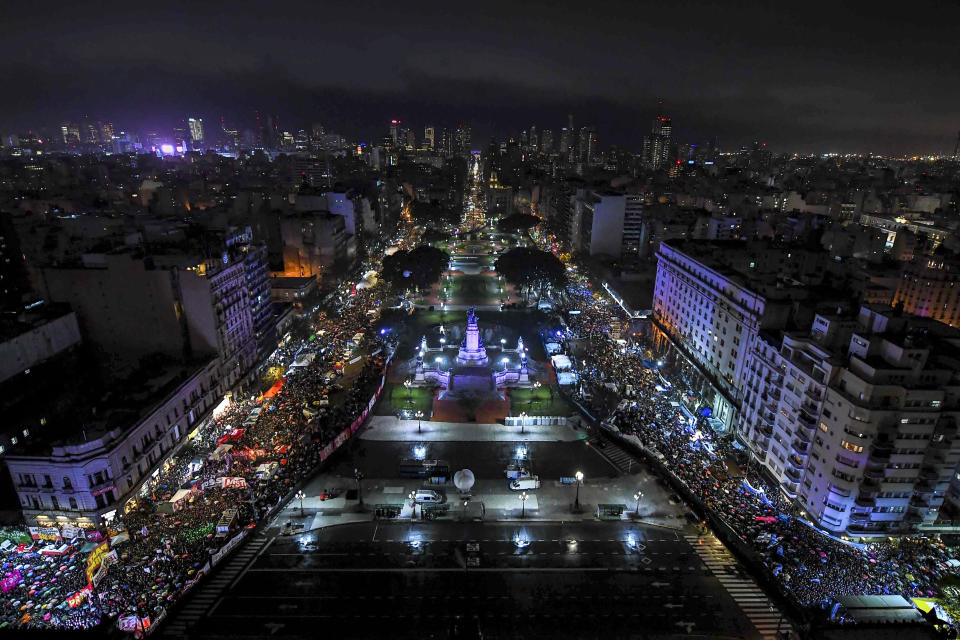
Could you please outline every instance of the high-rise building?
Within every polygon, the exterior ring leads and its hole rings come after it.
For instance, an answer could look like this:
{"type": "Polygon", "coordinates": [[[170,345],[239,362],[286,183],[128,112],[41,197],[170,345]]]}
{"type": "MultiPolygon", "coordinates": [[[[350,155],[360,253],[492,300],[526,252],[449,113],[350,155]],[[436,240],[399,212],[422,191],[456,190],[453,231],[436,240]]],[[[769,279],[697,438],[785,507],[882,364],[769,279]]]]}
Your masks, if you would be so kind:
{"type": "Polygon", "coordinates": [[[14,316],[23,310],[25,298],[31,291],[23,256],[12,214],[6,211],[0,211],[0,314],[6,315],[10,314],[14,316]]]}
{"type": "Polygon", "coordinates": [[[622,193],[585,190],[580,190],[573,202],[574,214],[570,234],[571,248],[592,256],[601,255],[619,259],[621,255],[626,199],[622,193]]]}
{"type": "Polygon", "coordinates": [[[227,390],[255,371],[258,353],[269,347],[272,336],[264,314],[270,299],[266,248],[249,242],[251,231],[247,228],[208,246],[206,253],[187,251],[154,252],[145,255],[129,250],[98,254],[84,254],[82,262],[40,269],[37,278],[43,298],[51,301],[69,303],[76,312],[84,333],[84,339],[121,363],[136,363],[140,358],[157,354],[184,360],[210,354],[219,357],[227,390]],[[221,246],[222,253],[216,256],[210,246],[221,246]]]}
{"type": "Polygon", "coordinates": [[[564,161],[568,158],[572,144],[572,131],[564,126],[561,130],[558,149],[560,158],[564,161]]]}
{"type": "Polygon", "coordinates": [[[555,148],[554,143],[554,139],[552,130],[548,128],[543,131],[541,139],[540,152],[548,155],[553,153],[555,148]]]}
{"type": "Polygon", "coordinates": [[[113,123],[109,122],[99,122],[98,124],[100,128],[100,139],[103,144],[109,144],[112,140],[115,134],[114,131],[114,127],[113,123]]]}
{"type": "Polygon", "coordinates": [[[644,209],[644,199],[642,195],[636,194],[625,194],[625,200],[622,237],[622,257],[636,259],[641,258],[641,244],[644,239],[643,223],[644,209]]]}
{"type": "MultiPolygon", "coordinates": [[[[894,297],[894,304],[903,306],[904,311],[913,315],[930,318],[949,325],[960,328],[960,259],[941,250],[936,252],[932,256],[918,255],[905,266],[900,282],[894,297]]],[[[896,235],[899,241],[903,231],[896,235]]]]}
{"type": "Polygon", "coordinates": [[[918,525],[934,525],[960,460],[958,421],[960,417],[960,380],[957,376],[959,354],[955,345],[960,332],[934,321],[911,317],[888,306],[864,305],[856,316],[817,314],[808,335],[785,333],[780,340],[768,336],[755,342],[748,371],[742,438],[781,484],[782,491],[795,499],[819,526],[840,534],[873,535],[915,531],[918,525]]]}
{"type": "Polygon", "coordinates": [[[204,138],[203,120],[200,118],[190,117],[188,120],[188,124],[191,146],[191,148],[196,149],[200,148],[203,144],[204,138]]]}
{"type": "Polygon", "coordinates": [[[431,125],[427,125],[424,130],[424,137],[423,144],[424,148],[429,150],[433,150],[435,145],[435,127],[431,125]]]}
{"type": "Polygon", "coordinates": [[[799,303],[810,298],[812,286],[821,283],[830,263],[827,253],[796,247],[787,247],[767,242],[670,240],[659,245],[657,271],[654,295],[654,323],[660,339],[668,340],[696,370],[699,379],[694,389],[717,418],[729,428],[736,426],[742,397],[747,354],[760,330],[782,330],[802,306],[805,313],[813,311],[799,303]]]}
{"type": "MultiPolygon", "coordinates": [[[[665,166],[670,156],[670,149],[672,134],[672,119],[660,113],[654,119],[651,129],[651,135],[644,140],[644,164],[649,169],[655,169],[665,166]]],[[[658,104],[662,110],[662,101],[658,104]]]]}
{"type": "Polygon", "coordinates": [[[597,141],[595,128],[591,126],[586,126],[580,129],[577,153],[577,161],[587,166],[594,164],[596,157],[596,150],[597,141]]]}
{"type": "Polygon", "coordinates": [[[390,138],[394,147],[401,145],[400,136],[401,121],[395,119],[390,122],[389,132],[390,138]]]}
{"type": "Polygon", "coordinates": [[[61,133],[64,144],[68,146],[76,145],[80,143],[80,130],[78,124],[71,122],[66,122],[61,125],[61,133]]]}
{"type": "Polygon", "coordinates": [[[532,125],[529,132],[529,148],[530,152],[535,153],[539,152],[540,140],[538,136],[538,131],[536,125],[532,125]]]}
{"type": "Polygon", "coordinates": [[[472,137],[471,128],[469,125],[462,124],[458,126],[456,133],[454,154],[466,157],[471,154],[472,137]]]}

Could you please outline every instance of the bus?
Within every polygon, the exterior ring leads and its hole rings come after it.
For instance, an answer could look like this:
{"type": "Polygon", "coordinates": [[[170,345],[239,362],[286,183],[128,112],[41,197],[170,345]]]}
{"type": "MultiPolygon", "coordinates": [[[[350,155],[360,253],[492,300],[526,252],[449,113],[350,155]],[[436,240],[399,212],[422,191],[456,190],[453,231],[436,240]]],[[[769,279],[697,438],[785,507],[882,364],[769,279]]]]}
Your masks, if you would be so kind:
{"type": "Polygon", "coordinates": [[[448,479],[450,476],[450,468],[448,462],[441,460],[428,460],[404,459],[400,461],[399,472],[400,477],[409,478],[439,478],[448,479]]]}

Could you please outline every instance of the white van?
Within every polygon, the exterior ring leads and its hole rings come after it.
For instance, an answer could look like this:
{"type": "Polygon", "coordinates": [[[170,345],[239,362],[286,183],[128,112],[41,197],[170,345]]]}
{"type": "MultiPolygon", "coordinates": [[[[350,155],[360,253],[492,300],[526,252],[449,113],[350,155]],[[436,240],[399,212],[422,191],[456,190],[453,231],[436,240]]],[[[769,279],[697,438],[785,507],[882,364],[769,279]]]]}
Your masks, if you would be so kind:
{"type": "Polygon", "coordinates": [[[515,491],[526,490],[534,490],[539,488],[541,483],[538,476],[527,476],[525,477],[521,477],[514,480],[510,483],[510,489],[515,491]]]}
{"type": "Polygon", "coordinates": [[[414,502],[418,504],[425,504],[423,503],[436,504],[442,503],[445,501],[445,497],[437,491],[431,490],[421,489],[416,491],[414,497],[414,502]]]}

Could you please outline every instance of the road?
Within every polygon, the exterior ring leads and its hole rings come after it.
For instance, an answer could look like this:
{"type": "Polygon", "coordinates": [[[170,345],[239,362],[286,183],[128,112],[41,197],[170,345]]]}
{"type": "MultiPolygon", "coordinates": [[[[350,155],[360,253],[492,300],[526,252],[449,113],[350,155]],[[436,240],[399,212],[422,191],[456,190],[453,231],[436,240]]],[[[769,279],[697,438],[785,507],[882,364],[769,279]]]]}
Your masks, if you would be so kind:
{"type": "Polygon", "coordinates": [[[560,524],[396,523],[356,523],[274,540],[195,626],[193,637],[317,637],[335,630],[337,638],[452,638],[663,637],[670,634],[747,638],[761,637],[687,539],[670,530],[631,524],[585,522],[560,524]],[[529,546],[519,548],[515,539],[529,539],[529,546]]]}

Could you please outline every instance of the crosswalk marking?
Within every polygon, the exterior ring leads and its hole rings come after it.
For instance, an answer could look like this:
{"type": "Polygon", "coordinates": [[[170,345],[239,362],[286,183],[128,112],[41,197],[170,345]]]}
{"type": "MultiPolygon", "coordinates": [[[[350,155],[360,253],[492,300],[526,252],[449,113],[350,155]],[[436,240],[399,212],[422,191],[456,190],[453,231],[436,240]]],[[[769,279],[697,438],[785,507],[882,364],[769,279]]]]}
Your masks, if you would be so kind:
{"type": "Polygon", "coordinates": [[[190,628],[198,622],[219,600],[221,592],[238,578],[247,566],[263,549],[271,540],[266,538],[257,536],[247,540],[245,544],[233,554],[227,558],[214,577],[200,582],[192,593],[187,596],[187,601],[174,617],[165,623],[160,630],[161,637],[170,638],[183,638],[190,628]]]}
{"type": "Polygon", "coordinates": [[[740,575],[736,570],[737,562],[719,540],[711,535],[698,536],[694,535],[684,535],[685,539],[695,550],[706,566],[714,573],[718,580],[736,602],[750,622],[764,640],[777,640],[782,637],[794,637],[792,625],[779,609],[748,575],[740,575]]]}

